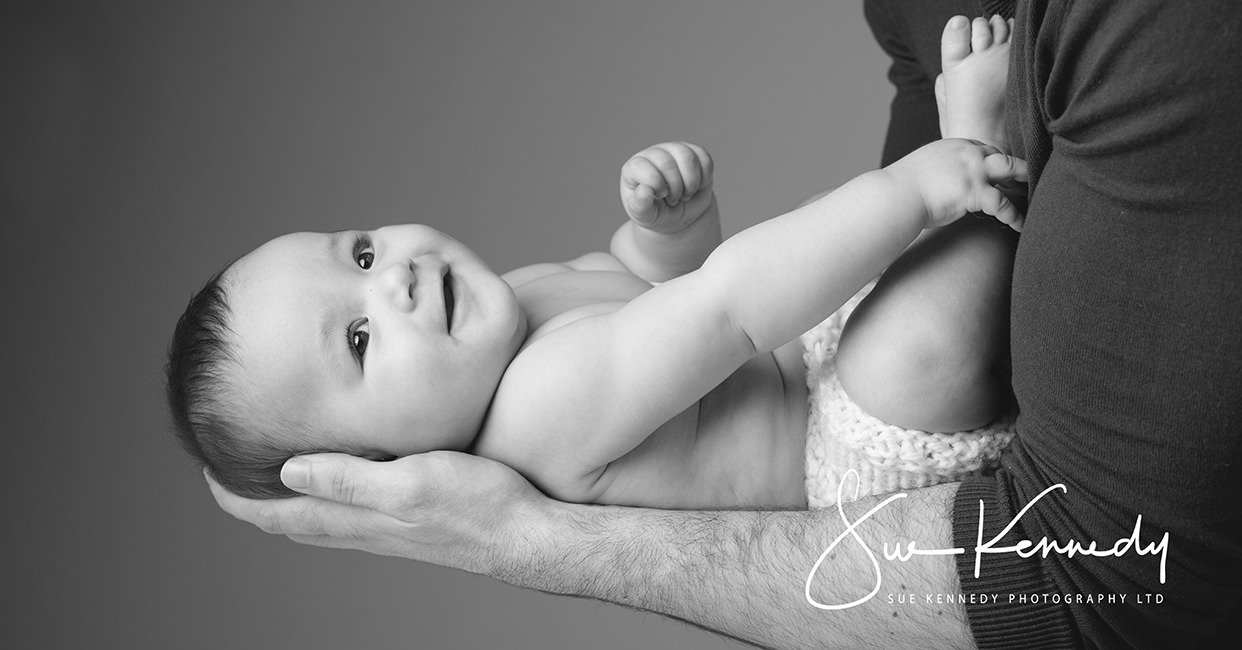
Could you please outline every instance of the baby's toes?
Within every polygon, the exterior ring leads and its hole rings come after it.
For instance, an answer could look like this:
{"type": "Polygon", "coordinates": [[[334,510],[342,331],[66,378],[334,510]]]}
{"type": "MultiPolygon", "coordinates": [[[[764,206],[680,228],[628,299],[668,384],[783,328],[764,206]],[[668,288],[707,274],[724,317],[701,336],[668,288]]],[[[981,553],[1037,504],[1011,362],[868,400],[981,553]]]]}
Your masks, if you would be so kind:
{"type": "Polygon", "coordinates": [[[986,18],[978,17],[971,22],[971,46],[973,51],[978,52],[986,49],[991,46],[993,37],[991,24],[986,18]]]}
{"type": "Polygon", "coordinates": [[[1007,42],[1010,35],[1009,23],[1002,17],[998,14],[991,16],[989,21],[992,34],[992,42],[999,45],[1007,42]]]}
{"type": "Polygon", "coordinates": [[[955,16],[947,22],[942,35],[942,69],[948,70],[966,58],[971,53],[971,29],[970,22],[963,16],[955,16]]]}
{"type": "Polygon", "coordinates": [[[940,131],[942,137],[946,137],[947,127],[946,117],[948,113],[948,106],[945,88],[944,74],[940,73],[936,78],[934,85],[934,95],[936,100],[940,131]]]}

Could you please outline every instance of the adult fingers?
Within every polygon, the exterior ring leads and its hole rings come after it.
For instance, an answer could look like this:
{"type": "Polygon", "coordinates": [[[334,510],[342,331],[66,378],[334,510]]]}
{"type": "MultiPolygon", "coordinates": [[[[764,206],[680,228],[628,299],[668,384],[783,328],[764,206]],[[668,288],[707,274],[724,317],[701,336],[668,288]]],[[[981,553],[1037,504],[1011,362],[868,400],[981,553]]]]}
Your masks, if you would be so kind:
{"type": "Polygon", "coordinates": [[[310,535],[290,534],[286,537],[296,542],[302,544],[326,548],[339,548],[343,545],[340,541],[325,535],[310,535]]]}
{"type": "Polygon", "coordinates": [[[236,518],[259,525],[261,521],[267,519],[266,515],[271,503],[267,501],[247,499],[233,494],[225,489],[215,481],[208,471],[204,470],[203,473],[210,490],[222,510],[236,518]]]}
{"type": "Polygon", "coordinates": [[[230,493],[207,475],[209,488],[223,510],[237,519],[248,522],[271,534],[340,535],[350,537],[360,524],[378,522],[361,522],[361,518],[383,518],[380,514],[372,511],[312,497],[262,500],[248,499],[230,493]]]}
{"type": "Polygon", "coordinates": [[[298,543],[325,548],[342,549],[367,550],[359,545],[356,541],[327,535],[313,535],[287,534],[288,538],[298,543]]]}
{"type": "Polygon", "coordinates": [[[426,484],[423,473],[413,466],[418,464],[417,456],[387,462],[371,461],[346,454],[324,453],[298,456],[287,461],[282,469],[281,477],[286,486],[298,492],[341,504],[363,507],[398,516],[411,501],[421,499],[421,492],[426,484]]]}

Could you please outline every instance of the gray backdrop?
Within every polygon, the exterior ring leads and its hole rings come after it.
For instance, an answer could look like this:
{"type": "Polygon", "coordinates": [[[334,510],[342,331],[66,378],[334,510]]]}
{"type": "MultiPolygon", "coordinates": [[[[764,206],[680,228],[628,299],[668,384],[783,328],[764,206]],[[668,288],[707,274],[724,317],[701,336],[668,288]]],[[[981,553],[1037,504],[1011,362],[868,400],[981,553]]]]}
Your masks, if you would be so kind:
{"type": "Polygon", "coordinates": [[[6,638],[45,647],[293,647],[720,648],[740,645],[653,614],[511,588],[489,579],[404,560],[299,546],[236,521],[221,512],[170,434],[162,399],[162,358],[171,328],[192,291],[221,265],[278,233],[418,221],[444,229],[480,252],[498,271],[604,248],[623,215],[617,194],[618,168],[631,153],[665,139],[688,139],[709,147],[717,161],[717,189],[727,234],[787,209],[805,195],[873,167],[878,160],[890,93],[884,56],[871,39],[858,2],[655,1],[403,2],[156,2],[6,3],[0,14],[0,193],[5,247],[5,549],[6,638]]]}

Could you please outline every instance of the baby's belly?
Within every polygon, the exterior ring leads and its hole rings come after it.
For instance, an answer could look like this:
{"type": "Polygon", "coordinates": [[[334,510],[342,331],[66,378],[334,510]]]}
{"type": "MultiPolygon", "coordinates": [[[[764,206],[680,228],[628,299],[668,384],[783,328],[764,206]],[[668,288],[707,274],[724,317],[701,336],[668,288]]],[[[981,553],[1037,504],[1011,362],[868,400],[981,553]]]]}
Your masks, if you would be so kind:
{"type": "Polygon", "coordinates": [[[700,401],[661,427],[639,446],[610,465],[611,481],[598,502],[680,509],[756,507],[777,508],[806,507],[803,479],[807,400],[800,344],[796,341],[773,354],[754,358],[700,401]]]}

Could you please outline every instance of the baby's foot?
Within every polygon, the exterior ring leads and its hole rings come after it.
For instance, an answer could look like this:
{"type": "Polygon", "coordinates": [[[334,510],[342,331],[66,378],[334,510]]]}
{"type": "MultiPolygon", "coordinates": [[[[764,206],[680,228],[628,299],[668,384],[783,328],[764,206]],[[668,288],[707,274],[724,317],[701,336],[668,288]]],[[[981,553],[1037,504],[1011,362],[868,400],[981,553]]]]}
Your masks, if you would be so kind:
{"type": "Polygon", "coordinates": [[[936,80],[935,88],[942,136],[974,139],[996,146],[1003,151],[1009,152],[1005,123],[1005,87],[1008,71],[1011,25],[998,15],[989,19],[977,18],[969,22],[963,16],[957,16],[948,21],[942,36],[942,73],[936,80]]]}

